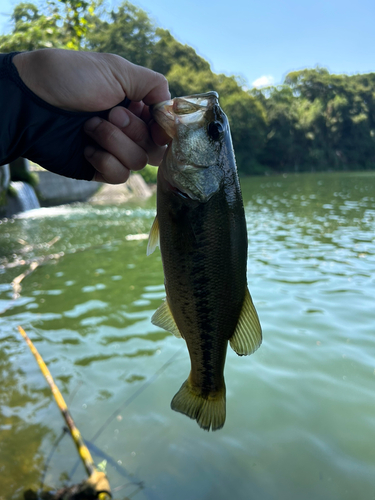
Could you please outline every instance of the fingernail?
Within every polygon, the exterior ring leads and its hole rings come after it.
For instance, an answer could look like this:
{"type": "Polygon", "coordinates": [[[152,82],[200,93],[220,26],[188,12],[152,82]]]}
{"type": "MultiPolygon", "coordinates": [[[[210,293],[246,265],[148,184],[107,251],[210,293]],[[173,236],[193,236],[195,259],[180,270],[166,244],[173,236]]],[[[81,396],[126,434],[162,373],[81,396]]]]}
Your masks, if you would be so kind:
{"type": "Polygon", "coordinates": [[[87,146],[84,150],[84,156],[89,159],[90,158],[92,157],[96,150],[93,146],[87,146]]]}
{"type": "Polygon", "coordinates": [[[85,123],[84,128],[85,131],[92,132],[97,128],[100,123],[102,123],[102,119],[98,117],[93,117],[85,123]]]}
{"type": "Polygon", "coordinates": [[[130,122],[130,120],[129,116],[123,107],[116,107],[110,112],[109,119],[110,122],[119,128],[123,128],[127,126],[130,122]]]}

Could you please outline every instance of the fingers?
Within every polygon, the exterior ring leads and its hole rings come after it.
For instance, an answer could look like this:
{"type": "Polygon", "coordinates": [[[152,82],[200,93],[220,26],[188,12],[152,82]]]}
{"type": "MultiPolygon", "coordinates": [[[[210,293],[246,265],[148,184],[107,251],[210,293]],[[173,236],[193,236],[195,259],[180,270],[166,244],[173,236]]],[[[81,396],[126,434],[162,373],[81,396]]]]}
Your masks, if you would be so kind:
{"type": "Polygon", "coordinates": [[[155,122],[152,122],[149,127],[151,136],[155,144],[159,146],[163,146],[167,144],[171,141],[171,138],[161,126],[155,122]]]}
{"type": "Polygon", "coordinates": [[[129,179],[130,171],[125,166],[112,155],[106,151],[90,146],[85,148],[84,154],[87,160],[92,164],[96,171],[93,180],[99,182],[103,182],[111,184],[120,184],[125,182],[129,179]]]}
{"type": "Polygon", "coordinates": [[[145,106],[143,102],[131,101],[131,102],[127,109],[134,115],[138,117],[143,119],[146,123],[151,119],[150,114],[147,106],[145,106]]]}
{"type": "MultiPolygon", "coordinates": [[[[148,157],[148,163],[152,165],[159,165],[162,159],[164,152],[164,144],[156,145],[151,136],[148,125],[144,121],[144,120],[137,117],[132,113],[124,108],[120,107],[117,107],[112,109],[109,115],[109,121],[116,126],[132,141],[145,151],[148,157]]],[[[141,117],[145,114],[142,112],[141,117]]],[[[148,109],[146,106],[144,109],[148,109]]]]}
{"type": "Polygon", "coordinates": [[[94,167],[105,178],[106,182],[115,184],[125,182],[129,176],[129,170],[138,170],[142,168],[147,164],[148,158],[147,153],[130,139],[117,127],[105,120],[95,117],[88,121],[84,127],[85,132],[101,147],[96,148],[91,146],[87,147],[84,152],[87,159],[94,167]]]}
{"type": "MultiPolygon", "coordinates": [[[[135,115],[140,118],[146,123],[148,124],[148,133],[152,139],[153,145],[164,146],[170,142],[171,138],[160,125],[153,121],[149,108],[142,103],[132,101],[128,109],[131,113],[127,112],[129,116],[135,115]]],[[[120,115],[122,112],[126,112],[124,108],[119,107],[113,109],[110,114],[109,119],[112,123],[121,128],[122,127],[120,115]],[[120,111],[113,111],[117,109],[120,111]]],[[[156,160],[155,163],[151,163],[153,157],[149,154],[151,158],[150,164],[155,165],[159,165],[161,160],[156,160]]],[[[130,135],[128,131],[124,131],[127,135],[137,142],[135,138],[130,135]]],[[[163,148],[162,152],[164,153],[165,149],[163,148]]],[[[158,152],[158,159],[159,157],[159,150],[158,152]]]]}
{"type": "Polygon", "coordinates": [[[130,170],[140,170],[148,163],[159,166],[165,150],[162,140],[158,146],[153,140],[148,126],[143,120],[124,108],[117,107],[112,109],[109,115],[109,121],[96,117],[89,120],[85,125],[84,130],[100,147],[96,148],[91,146],[85,149],[85,157],[92,164],[99,174],[95,175],[95,180],[103,179],[107,182],[116,184],[124,182],[128,179],[130,170]]]}

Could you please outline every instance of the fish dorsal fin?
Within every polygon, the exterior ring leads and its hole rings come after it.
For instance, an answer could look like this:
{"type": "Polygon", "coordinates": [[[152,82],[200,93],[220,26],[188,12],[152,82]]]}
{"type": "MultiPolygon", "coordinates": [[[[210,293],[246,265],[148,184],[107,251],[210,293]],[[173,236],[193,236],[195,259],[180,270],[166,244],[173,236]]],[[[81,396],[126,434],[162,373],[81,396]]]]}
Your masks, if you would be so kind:
{"type": "Polygon", "coordinates": [[[262,341],[262,331],[258,316],[254,306],[248,289],[247,288],[240,316],[234,333],[230,340],[231,348],[239,355],[250,355],[258,349],[262,341]]]}
{"type": "Polygon", "coordinates": [[[149,235],[147,250],[147,256],[151,255],[154,251],[157,246],[160,246],[159,241],[159,228],[158,217],[156,216],[152,225],[149,235]]]}
{"type": "Polygon", "coordinates": [[[170,332],[177,337],[181,338],[182,336],[176,324],[168,303],[168,299],[166,299],[153,315],[151,321],[153,324],[170,332]]]}

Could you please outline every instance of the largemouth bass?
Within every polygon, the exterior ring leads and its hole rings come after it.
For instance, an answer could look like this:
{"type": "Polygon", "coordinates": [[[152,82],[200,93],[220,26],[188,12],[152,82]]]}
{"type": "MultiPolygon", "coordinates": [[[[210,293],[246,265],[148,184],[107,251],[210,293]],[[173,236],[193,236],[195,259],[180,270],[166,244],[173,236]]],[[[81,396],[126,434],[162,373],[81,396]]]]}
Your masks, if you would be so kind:
{"type": "Polygon", "coordinates": [[[219,106],[217,92],[208,93],[176,98],[153,106],[152,113],[154,118],[172,138],[158,171],[157,186],[157,214],[150,233],[147,254],[151,254],[159,243],[165,278],[166,299],[152,317],[153,323],[185,339],[191,359],[191,373],[171,402],[171,408],[192,418],[205,430],[217,430],[224,426],[226,411],[224,368],[228,341],[238,355],[250,355],[260,346],[262,338],[261,326],[247,286],[247,232],[244,210],[227,117],[219,106]]]}

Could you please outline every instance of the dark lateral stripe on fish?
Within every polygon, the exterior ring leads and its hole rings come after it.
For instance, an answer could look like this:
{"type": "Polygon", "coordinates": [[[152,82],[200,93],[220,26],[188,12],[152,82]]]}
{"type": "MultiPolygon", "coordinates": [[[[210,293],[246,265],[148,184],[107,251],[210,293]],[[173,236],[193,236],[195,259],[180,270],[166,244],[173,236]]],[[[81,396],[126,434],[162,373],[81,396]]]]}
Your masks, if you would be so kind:
{"type": "Polygon", "coordinates": [[[246,272],[248,243],[245,215],[227,118],[219,106],[217,93],[210,93],[177,98],[155,105],[152,109],[152,115],[172,138],[158,171],[157,192],[157,215],[160,238],[157,238],[156,220],[150,235],[149,253],[159,241],[164,271],[168,308],[163,304],[153,316],[153,322],[182,336],[186,341],[191,360],[191,373],[171,402],[173,409],[195,419],[202,428],[215,430],[221,428],[225,421],[225,393],[224,370],[228,341],[238,355],[250,354],[259,347],[262,338],[260,324],[247,288],[246,272]]]}

